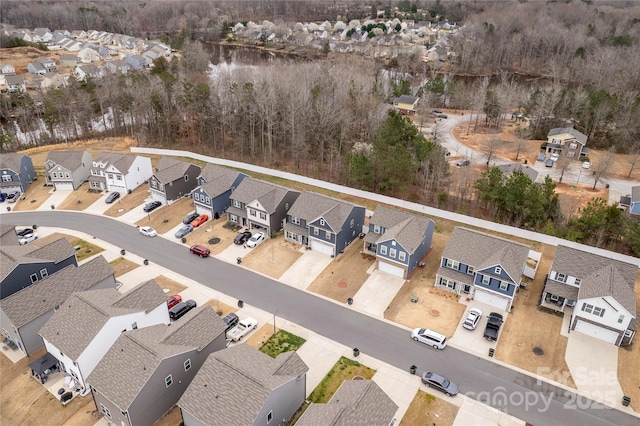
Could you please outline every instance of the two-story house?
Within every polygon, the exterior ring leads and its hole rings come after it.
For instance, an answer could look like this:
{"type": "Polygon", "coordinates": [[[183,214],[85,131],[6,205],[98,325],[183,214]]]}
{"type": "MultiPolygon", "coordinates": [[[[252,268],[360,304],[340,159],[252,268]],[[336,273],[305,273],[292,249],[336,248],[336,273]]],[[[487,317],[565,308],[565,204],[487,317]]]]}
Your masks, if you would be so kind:
{"type": "Polygon", "coordinates": [[[5,194],[19,192],[24,193],[31,182],[36,179],[36,175],[32,161],[30,157],[26,155],[18,153],[3,153],[0,157],[0,191],[5,194]]]}
{"type": "Polygon", "coordinates": [[[573,128],[569,127],[564,127],[562,128],[555,128],[550,130],[547,136],[547,141],[545,148],[547,154],[552,154],[557,153],[570,160],[578,160],[582,157],[588,155],[589,150],[586,146],[587,142],[587,136],[573,128]]]}
{"type": "Polygon", "coordinates": [[[178,402],[185,426],[201,426],[218,424],[255,425],[282,425],[293,416],[305,401],[307,366],[295,351],[281,353],[275,359],[245,344],[233,346],[210,355],[178,402]]]}
{"type": "Polygon", "coordinates": [[[89,181],[91,189],[102,191],[117,192],[124,194],[132,191],[149,180],[153,174],[153,170],[150,158],[131,154],[110,153],[106,152],[100,154],[92,163],[90,171],[89,181]]]}
{"type": "Polygon", "coordinates": [[[378,205],[369,222],[369,230],[364,239],[364,252],[372,254],[376,256],[378,270],[406,279],[411,275],[415,268],[421,266],[422,260],[431,248],[435,223],[431,219],[403,211],[390,208],[383,205],[378,205]]]}
{"type": "Polygon", "coordinates": [[[393,104],[396,109],[403,114],[407,114],[411,115],[416,114],[419,98],[414,96],[402,95],[402,96],[395,98],[393,104]]]}
{"type": "Polygon", "coordinates": [[[56,190],[76,190],[80,185],[88,180],[92,163],[90,154],[85,151],[50,151],[45,162],[47,182],[55,187],[56,190]]]}
{"type": "Polygon", "coordinates": [[[166,204],[171,204],[178,199],[192,192],[198,184],[197,179],[201,172],[201,168],[194,164],[180,160],[174,157],[163,156],[156,165],[154,173],[149,180],[150,194],[151,198],[166,204]]]}
{"type": "Polygon", "coordinates": [[[5,75],[5,85],[6,83],[8,93],[26,93],[26,85],[22,75],[5,75]]]}
{"type": "Polygon", "coordinates": [[[214,164],[207,164],[201,172],[201,174],[198,178],[198,187],[192,191],[192,196],[194,203],[195,212],[199,214],[205,214],[212,218],[218,218],[223,215],[226,211],[230,204],[230,195],[238,186],[247,175],[243,173],[221,166],[214,164]]]}
{"type": "Polygon", "coordinates": [[[244,179],[230,196],[230,205],[227,211],[228,220],[241,226],[264,231],[267,237],[282,229],[287,213],[301,192],[248,177],[244,179]]]}
{"type": "Polygon", "coordinates": [[[634,287],[637,274],[637,266],[567,246],[559,245],[546,280],[540,305],[565,312],[572,307],[570,330],[575,330],[619,346],[630,345],[637,331],[637,316],[634,287]]]}
{"type": "Polygon", "coordinates": [[[440,266],[437,272],[435,286],[460,294],[467,294],[471,298],[504,311],[510,311],[517,289],[521,285],[521,280],[528,257],[530,248],[523,244],[462,227],[456,227],[450,237],[442,256],[440,266]]]}
{"type": "Polygon", "coordinates": [[[135,287],[123,294],[114,288],[91,290],[75,293],[64,302],[42,328],[39,333],[48,352],[58,359],[61,369],[73,377],[78,387],[88,393],[89,389],[86,385],[85,380],[124,330],[131,330],[158,324],[170,324],[165,294],[153,279],[135,287]]]}
{"type": "Polygon", "coordinates": [[[79,266],[71,265],[51,275],[0,301],[0,323],[2,327],[2,333],[11,340],[27,355],[43,347],[44,343],[38,332],[54,313],[72,293],[89,289],[116,288],[116,283],[113,269],[103,257],[99,256],[79,266]]]}
{"type": "Polygon", "coordinates": [[[365,208],[349,203],[312,192],[302,192],[293,204],[287,213],[286,221],[284,225],[285,239],[294,243],[303,245],[332,257],[343,251],[362,232],[365,218],[365,208]]]}
{"type": "Polygon", "coordinates": [[[192,310],[179,320],[169,325],[156,325],[122,332],[118,338],[87,379],[90,386],[97,409],[103,414],[108,422],[119,425],[151,425],[175,406],[209,355],[226,347],[225,331],[226,324],[209,305],[192,310]]]}

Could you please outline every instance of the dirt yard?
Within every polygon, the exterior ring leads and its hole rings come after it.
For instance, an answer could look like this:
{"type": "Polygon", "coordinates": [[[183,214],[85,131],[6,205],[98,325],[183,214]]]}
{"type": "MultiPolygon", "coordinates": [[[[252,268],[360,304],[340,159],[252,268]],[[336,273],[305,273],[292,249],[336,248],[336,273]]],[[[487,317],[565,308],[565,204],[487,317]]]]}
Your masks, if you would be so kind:
{"type": "Polygon", "coordinates": [[[211,250],[211,254],[214,255],[218,254],[224,250],[230,245],[233,244],[233,240],[237,234],[233,229],[225,227],[226,222],[226,218],[223,217],[216,220],[210,220],[196,229],[186,236],[186,244],[190,245],[197,244],[205,246],[211,250]],[[208,242],[213,239],[219,239],[218,243],[212,244],[208,242]]]}
{"type": "Polygon", "coordinates": [[[245,267],[275,279],[279,278],[284,272],[291,267],[296,260],[302,256],[298,246],[290,242],[285,240],[283,235],[279,235],[274,239],[268,239],[256,247],[252,249],[247,248],[247,254],[242,257],[242,265],[245,267]]]}
{"type": "Polygon", "coordinates": [[[156,426],[177,426],[182,424],[182,417],[180,408],[176,405],[166,414],[153,424],[156,426]]]}
{"type": "Polygon", "coordinates": [[[237,312],[238,308],[231,306],[219,301],[218,299],[211,299],[204,304],[210,306],[216,312],[221,312],[220,316],[223,317],[230,313],[234,313],[237,312]]]}
{"type": "Polygon", "coordinates": [[[19,211],[25,211],[34,210],[41,206],[51,195],[54,187],[44,186],[44,178],[40,178],[29,185],[23,196],[25,200],[19,199],[12,208],[12,210],[19,211]]]}
{"type": "Polygon", "coordinates": [[[174,280],[168,278],[163,275],[156,276],[154,279],[159,286],[164,290],[166,289],[170,291],[165,292],[168,296],[177,294],[187,288],[186,286],[174,280]]]}
{"type": "Polygon", "coordinates": [[[443,426],[452,425],[458,412],[458,407],[441,398],[437,398],[421,390],[418,390],[401,421],[399,426],[430,425],[434,425],[443,426]]]}
{"type": "Polygon", "coordinates": [[[193,201],[189,198],[181,198],[170,205],[162,207],[151,212],[148,216],[141,219],[135,224],[138,226],[150,226],[156,230],[160,234],[164,234],[181,222],[184,216],[193,211],[193,201]]]}
{"type": "Polygon", "coordinates": [[[63,210],[71,210],[80,211],[87,208],[101,197],[105,193],[94,191],[89,191],[89,183],[83,183],[78,189],[74,191],[60,204],[55,208],[63,210]]]}
{"type": "MultiPolygon", "coordinates": [[[[258,329],[249,334],[249,338],[244,341],[244,343],[254,348],[258,349],[274,334],[274,329],[273,324],[268,324],[259,325],[258,329]]],[[[276,333],[280,329],[276,328],[276,333]]]]}
{"type": "Polygon", "coordinates": [[[137,264],[122,257],[116,259],[109,263],[115,271],[115,276],[116,278],[129,272],[140,266],[137,264]]]}

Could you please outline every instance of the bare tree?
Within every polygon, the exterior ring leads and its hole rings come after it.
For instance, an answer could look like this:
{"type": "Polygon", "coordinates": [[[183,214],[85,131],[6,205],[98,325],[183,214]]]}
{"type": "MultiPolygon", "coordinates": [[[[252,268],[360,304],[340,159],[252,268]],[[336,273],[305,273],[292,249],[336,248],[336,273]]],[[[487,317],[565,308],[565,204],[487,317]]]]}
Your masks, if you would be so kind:
{"type": "Polygon", "coordinates": [[[593,189],[595,189],[598,182],[601,178],[605,176],[607,171],[609,167],[613,161],[613,150],[608,150],[604,155],[598,162],[594,175],[594,184],[593,189]]]}

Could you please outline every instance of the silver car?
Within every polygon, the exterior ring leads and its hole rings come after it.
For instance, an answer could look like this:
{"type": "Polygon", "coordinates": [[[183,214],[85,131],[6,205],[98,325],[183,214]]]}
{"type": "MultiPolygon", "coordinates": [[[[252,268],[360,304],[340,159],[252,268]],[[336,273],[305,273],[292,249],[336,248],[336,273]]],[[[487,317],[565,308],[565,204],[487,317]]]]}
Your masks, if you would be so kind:
{"type": "Polygon", "coordinates": [[[188,224],[182,227],[175,233],[175,237],[177,238],[181,238],[192,232],[194,228],[192,225],[188,224]]]}

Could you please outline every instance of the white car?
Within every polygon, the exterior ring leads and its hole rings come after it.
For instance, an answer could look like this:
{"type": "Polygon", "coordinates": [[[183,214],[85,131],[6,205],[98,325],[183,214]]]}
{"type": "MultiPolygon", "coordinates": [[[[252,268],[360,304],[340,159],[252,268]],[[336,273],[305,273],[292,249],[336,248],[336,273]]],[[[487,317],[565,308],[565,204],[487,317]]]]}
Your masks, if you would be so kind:
{"type": "Polygon", "coordinates": [[[550,160],[554,161],[555,163],[559,158],[559,154],[557,153],[555,153],[550,156],[550,160]]]}
{"type": "Polygon", "coordinates": [[[471,308],[473,309],[470,309],[465,320],[463,324],[463,327],[469,330],[475,330],[476,327],[480,320],[482,316],[482,311],[476,308],[471,308]]]}
{"type": "Polygon", "coordinates": [[[236,342],[242,340],[244,336],[257,328],[258,323],[256,319],[249,317],[242,320],[233,328],[227,331],[226,334],[227,339],[236,342]]]}
{"type": "Polygon", "coordinates": [[[38,235],[36,233],[32,233],[22,236],[19,240],[19,244],[21,245],[25,245],[29,243],[38,239],[38,235]]]}
{"type": "Polygon", "coordinates": [[[582,168],[586,169],[590,169],[590,162],[588,161],[586,161],[582,163],[582,168]]]}
{"type": "Polygon", "coordinates": [[[251,248],[255,247],[265,240],[265,234],[262,232],[257,232],[246,242],[246,246],[251,248]]]}
{"type": "Polygon", "coordinates": [[[157,234],[156,230],[151,227],[145,226],[141,227],[139,229],[140,234],[145,235],[143,236],[153,237],[157,236],[157,234]]]}

